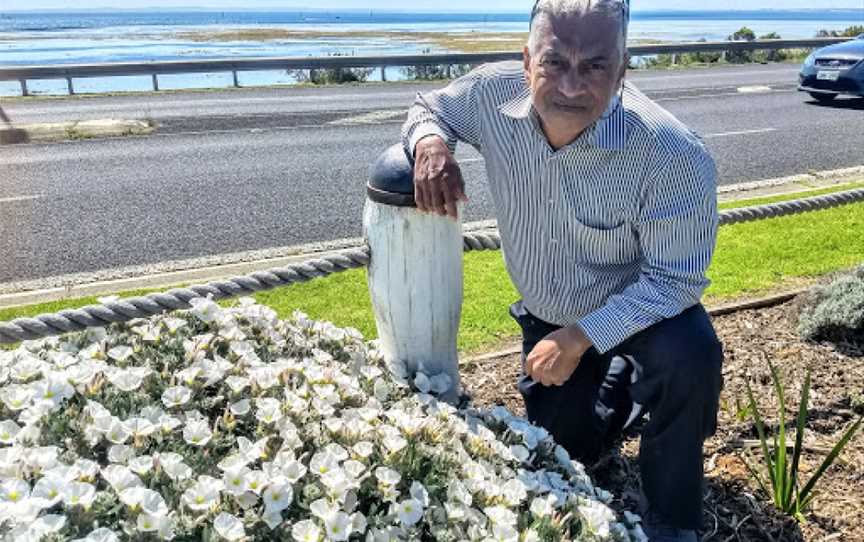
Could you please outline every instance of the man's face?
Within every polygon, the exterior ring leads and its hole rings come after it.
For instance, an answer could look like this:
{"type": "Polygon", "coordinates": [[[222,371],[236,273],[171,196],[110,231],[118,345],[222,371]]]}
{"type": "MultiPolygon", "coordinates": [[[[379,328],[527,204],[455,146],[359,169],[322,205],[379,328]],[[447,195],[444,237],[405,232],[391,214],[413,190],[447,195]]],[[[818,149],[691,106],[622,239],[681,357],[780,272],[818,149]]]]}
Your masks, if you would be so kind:
{"type": "Polygon", "coordinates": [[[571,142],[602,116],[621,84],[627,66],[627,60],[621,50],[619,22],[607,15],[591,13],[567,18],[554,18],[546,14],[539,14],[534,22],[538,38],[533,52],[527,46],[523,52],[526,75],[532,94],[533,105],[539,116],[547,139],[554,148],[560,148],[571,142]]]}

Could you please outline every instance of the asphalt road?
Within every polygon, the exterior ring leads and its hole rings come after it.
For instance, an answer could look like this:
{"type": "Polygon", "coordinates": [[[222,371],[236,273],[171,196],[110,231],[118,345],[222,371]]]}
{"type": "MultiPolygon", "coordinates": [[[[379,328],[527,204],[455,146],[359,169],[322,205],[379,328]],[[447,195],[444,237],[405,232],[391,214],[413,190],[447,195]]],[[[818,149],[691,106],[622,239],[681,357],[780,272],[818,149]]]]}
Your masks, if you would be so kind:
{"type": "MultiPolygon", "coordinates": [[[[397,141],[401,120],[415,93],[431,85],[395,84],[317,89],[278,89],[70,99],[10,100],[0,105],[14,123],[107,118],[153,118],[162,126],[156,136],[0,147],[0,284],[40,278],[360,236],[367,167],[382,150],[397,141]]],[[[726,184],[864,164],[864,100],[839,100],[832,106],[819,106],[794,90],[796,66],[771,65],[664,73],[641,72],[630,75],[637,85],[706,139],[726,184]]],[[[485,187],[482,162],[472,149],[459,150],[470,196],[466,221],[495,218],[485,187]]]]}

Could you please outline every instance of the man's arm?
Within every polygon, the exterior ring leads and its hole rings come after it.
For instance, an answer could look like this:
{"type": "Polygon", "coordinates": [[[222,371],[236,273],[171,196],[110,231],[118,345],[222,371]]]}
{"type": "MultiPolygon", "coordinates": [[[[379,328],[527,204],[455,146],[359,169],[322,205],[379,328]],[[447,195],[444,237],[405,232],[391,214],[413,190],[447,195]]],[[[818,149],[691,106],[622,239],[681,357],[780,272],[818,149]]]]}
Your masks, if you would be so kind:
{"type": "Polygon", "coordinates": [[[447,87],[424,94],[418,94],[413,105],[408,112],[408,117],[402,129],[402,141],[408,154],[414,157],[417,142],[428,136],[439,136],[447,145],[451,152],[455,152],[457,141],[465,142],[477,148],[481,147],[479,101],[483,83],[484,69],[481,67],[451,82],[447,87]]]}
{"type": "Polygon", "coordinates": [[[447,215],[454,219],[458,217],[457,202],[467,200],[464,191],[464,181],[459,167],[453,156],[457,141],[464,141],[479,149],[481,145],[480,128],[479,97],[482,81],[481,68],[453,82],[444,89],[417,96],[402,130],[402,140],[407,154],[414,157],[415,200],[420,211],[447,215]]]}
{"type": "Polygon", "coordinates": [[[582,318],[577,325],[601,354],[610,350],[631,336],[661,321],[675,316],[699,302],[709,282],[705,275],[715,249],[718,224],[716,193],[716,170],[713,160],[701,145],[679,149],[655,176],[647,190],[637,225],[640,245],[644,260],[639,280],[619,294],[611,296],[603,306],[582,318]]]}

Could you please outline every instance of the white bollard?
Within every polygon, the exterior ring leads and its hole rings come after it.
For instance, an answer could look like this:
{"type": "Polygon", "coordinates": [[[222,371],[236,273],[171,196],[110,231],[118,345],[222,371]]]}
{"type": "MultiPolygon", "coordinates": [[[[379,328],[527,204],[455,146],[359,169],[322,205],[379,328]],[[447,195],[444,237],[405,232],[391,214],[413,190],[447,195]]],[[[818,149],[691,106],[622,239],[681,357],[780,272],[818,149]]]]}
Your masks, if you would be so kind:
{"type": "Polygon", "coordinates": [[[420,378],[421,385],[431,385],[433,392],[445,401],[455,403],[459,400],[460,388],[456,342],[461,314],[463,295],[463,244],[461,220],[421,213],[413,205],[413,169],[400,144],[387,151],[374,166],[364,216],[364,234],[369,245],[371,257],[368,272],[368,282],[382,354],[391,365],[404,369],[404,376],[413,380],[419,371],[432,379],[427,383],[420,378]]]}

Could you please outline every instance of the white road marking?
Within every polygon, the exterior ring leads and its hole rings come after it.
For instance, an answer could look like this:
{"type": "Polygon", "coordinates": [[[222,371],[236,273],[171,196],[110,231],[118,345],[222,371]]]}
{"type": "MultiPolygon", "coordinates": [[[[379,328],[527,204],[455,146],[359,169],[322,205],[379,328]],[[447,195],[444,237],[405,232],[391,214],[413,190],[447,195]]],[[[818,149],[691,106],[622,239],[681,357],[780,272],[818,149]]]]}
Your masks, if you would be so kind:
{"type": "Polygon", "coordinates": [[[391,120],[405,115],[407,110],[388,110],[383,111],[375,111],[351,117],[336,120],[327,123],[331,125],[354,125],[377,124],[383,121],[391,120]]]}
{"type": "Polygon", "coordinates": [[[0,204],[5,203],[10,203],[24,201],[29,201],[39,199],[45,197],[42,195],[32,195],[28,196],[21,196],[4,198],[0,198],[0,204]]]}
{"type": "Polygon", "coordinates": [[[714,138],[734,136],[742,135],[746,135],[768,133],[777,131],[777,128],[767,128],[763,129],[759,129],[738,131],[725,132],[704,135],[703,138],[714,138]]]}
{"type": "Polygon", "coordinates": [[[482,158],[470,158],[472,159],[468,159],[458,160],[459,164],[464,164],[475,163],[484,161],[484,159],[482,158]]]}
{"type": "Polygon", "coordinates": [[[738,93],[767,93],[772,92],[772,88],[768,86],[760,85],[756,85],[752,86],[746,86],[738,87],[737,90],[738,93]]]}

